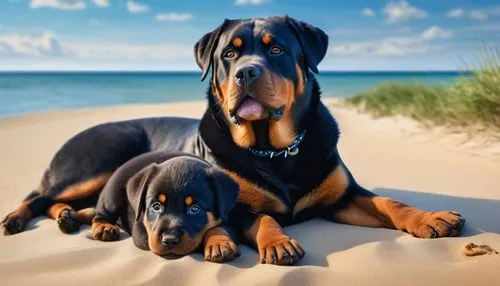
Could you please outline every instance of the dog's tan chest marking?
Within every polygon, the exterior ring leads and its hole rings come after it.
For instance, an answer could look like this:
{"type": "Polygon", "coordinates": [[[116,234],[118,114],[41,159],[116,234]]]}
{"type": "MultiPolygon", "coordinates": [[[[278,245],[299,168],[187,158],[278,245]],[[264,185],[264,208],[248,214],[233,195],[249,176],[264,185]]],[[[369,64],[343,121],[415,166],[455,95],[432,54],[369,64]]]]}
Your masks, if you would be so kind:
{"type": "Polygon", "coordinates": [[[348,179],[344,166],[340,165],[327,176],[319,186],[299,199],[295,204],[293,211],[294,215],[307,208],[315,206],[326,206],[331,205],[338,201],[345,193],[348,186],[348,179]]]}

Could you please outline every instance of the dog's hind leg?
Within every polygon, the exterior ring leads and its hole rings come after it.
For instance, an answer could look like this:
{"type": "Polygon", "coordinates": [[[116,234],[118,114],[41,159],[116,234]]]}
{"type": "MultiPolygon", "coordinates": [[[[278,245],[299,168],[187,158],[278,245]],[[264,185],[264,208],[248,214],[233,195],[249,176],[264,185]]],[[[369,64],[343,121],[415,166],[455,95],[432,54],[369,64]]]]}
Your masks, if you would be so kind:
{"type": "Polygon", "coordinates": [[[27,223],[33,218],[40,215],[43,215],[46,208],[51,204],[51,200],[49,199],[38,190],[30,193],[15,210],[7,215],[2,221],[2,225],[4,229],[4,234],[7,235],[15,234],[24,231],[27,223]]]}
{"type": "Polygon", "coordinates": [[[75,232],[79,230],[80,224],[79,220],[78,220],[76,211],[69,205],[65,203],[55,203],[48,209],[47,214],[52,219],[56,220],[59,228],[63,233],[71,233],[75,232]]]}
{"type": "Polygon", "coordinates": [[[96,197],[110,177],[110,173],[104,173],[97,176],[93,176],[75,184],[68,186],[61,192],[54,190],[54,192],[58,194],[54,197],[54,204],[48,209],[47,214],[48,216],[57,221],[59,229],[64,233],[72,233],[78,231],[81,224],[86,224],[90,225],[95,214],[95,208],[96,200],[88,199],[92,197],[96,197]],[[82,205],[83,201],[83,208],[77,211],[73,208],[77,205],[82,205]]]}
{"type": "Polygon", "coordinates": [[[56,203],[50,207],[47,212],[47,216],[57,221],[58,227],[62,232],[67,234],[75,232],[79,230],[80,225],[85,224],[90,225],[92,224],[92,220],[96,213],[95,208],[91,207],[76,211],[69,205],[65,203],[56,203]]]}
{"type": "Polygon", "coordinates": [[[96,203],[98,194],[110,176],[109,172],[102,174],[85,179],[76,183],[72,180],[61,182],[49,187],[45,176],[41,187],[36,191],[31,192],[17,209],[9,214],[3,219],[2,223],[5,235],[15,234],[24,231],[26,225],[32,218],[46,214],[50,217],[57,220],[60,228],[63,232],[68,233],[76,231],[82,223],[90,224],[95,212],[84,209],[94,207],[96,203]],[[77,212],[72,208],[79,204],[78,209],[82,210],[77,212]]]}

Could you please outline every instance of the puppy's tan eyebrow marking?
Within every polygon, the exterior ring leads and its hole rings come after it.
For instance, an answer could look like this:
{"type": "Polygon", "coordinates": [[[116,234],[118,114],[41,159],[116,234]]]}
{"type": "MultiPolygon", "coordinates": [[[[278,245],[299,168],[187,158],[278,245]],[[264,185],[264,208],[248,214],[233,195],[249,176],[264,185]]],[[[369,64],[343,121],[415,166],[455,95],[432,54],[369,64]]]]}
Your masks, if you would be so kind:
{"type": "Polygon", "coordinates": [[[193,199],[191,196],[187,196],[185,199],[185,202],[186,206],[190,206],[192,205],[194,200],[193,199]]]}
{"type": "Polygon", "coordinates": [[[159,202],[163,204],[166,202],[167,198],[168,197],[164,194],[160,194],[158,197],[159,202]]]}
{"type": "Polygon", "coordinates": [[[233,39],[232,42],[233,46],[237,48],[239,48],[243,46],[243,40],[239,37],[237,37],[233,39]]]}
{"type": "Polygon", "coordinates": [[[266,45],[270,44],[272,40],[272,36],[268,33],[266,33],[262,38],[262,43],[266,45]]]}

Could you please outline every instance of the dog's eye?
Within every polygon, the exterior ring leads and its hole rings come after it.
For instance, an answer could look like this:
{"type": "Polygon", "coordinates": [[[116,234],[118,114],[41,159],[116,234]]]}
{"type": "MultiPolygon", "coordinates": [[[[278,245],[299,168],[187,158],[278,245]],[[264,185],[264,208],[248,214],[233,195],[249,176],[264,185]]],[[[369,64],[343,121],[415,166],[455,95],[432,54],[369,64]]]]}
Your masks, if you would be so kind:
{"type": "Polygon", "coordinates": [[[282,53],[283,51],[283,50],[280,46],[276,45],[273,45],[270,50],[271,54],[276,55],[278,55],[282,53]]]}
{"type": "Polygon", "coordinates": [[[191,215],[197,214],[201,209],[200,206],[196,204],[192,204],[189,208],[188,206],[187,213],[191,215]]]}
{"type": "Polygon", "coordinates": [[[151,209],[155,212],[161,212],[163,208],[162,206],[159,202],[155,202],[151,205],[151,209]]]}
{"type": "Polygon", "coordinates": [[[229,58],[230,59],[235,57],[236,56],[236,52],[234,50],[230,49],[228,50],[224,53],[224,57],[227,58],[229,58]]]}

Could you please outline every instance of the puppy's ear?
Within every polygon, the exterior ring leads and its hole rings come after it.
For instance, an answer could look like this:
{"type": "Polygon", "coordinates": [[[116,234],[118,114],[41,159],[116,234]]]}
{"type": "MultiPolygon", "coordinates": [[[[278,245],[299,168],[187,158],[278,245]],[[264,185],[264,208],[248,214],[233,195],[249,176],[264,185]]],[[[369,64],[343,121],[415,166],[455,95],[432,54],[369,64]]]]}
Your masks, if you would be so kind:
{"type": "Polygon", "coordinates": [[[134,210],[136,215],[135,219],[138,221],[145,208],[145,200],[148,186],[151,181],[158,172],[159,168],[157,164],[154,163],[143,169],[136,174],[128,181],[127,186],[127,194],[129,201],[132,206],[134,210]]]}
{"type": "Polygon", "coordinates": [[[286,17],[286,21],[290,26],[292,31],[300,43],[305,62],[305,67],[303,68],[308,68],[312,71],[317,74],[318,72],[317,66],[322,60],[326,54],[328,47],[328,36],[322,30],[304,22],[296,20],[287,16],[286,17]]]}
{"type": "Polygon", "coordinates": [[[224,30],[232,21],[226,18],[222,24],[213,31],[206,34],[195,44],[194,49],[194,53],[197,64],[201,68],[202,72],[201,80],[203,81],[206,77],[212,63],[213,58],[213,54],[218,44],[220,36],[224,30]]]}
{"type": "Polygon", "coordinates": [[[214,195],[215,213],[216,216],[224,220],[227,220],[228,215],[231,210],[235,207],[239,194],[239,185],[232,179],[226,174],[216,167],[212,167],[209,172],[209,177],[212,187],[212,191],[214,195]]]}

